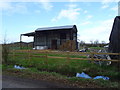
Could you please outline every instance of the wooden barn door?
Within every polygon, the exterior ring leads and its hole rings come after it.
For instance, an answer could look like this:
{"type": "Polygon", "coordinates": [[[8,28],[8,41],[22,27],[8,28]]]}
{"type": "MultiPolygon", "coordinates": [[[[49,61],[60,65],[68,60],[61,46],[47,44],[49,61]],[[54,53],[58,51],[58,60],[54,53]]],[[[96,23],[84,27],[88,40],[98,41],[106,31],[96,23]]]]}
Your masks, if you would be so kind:
{"type": "Polygon", "coordinates": [[[57,40],[52,40],[51,45],[51,49],[57,49],[57,40]]]}

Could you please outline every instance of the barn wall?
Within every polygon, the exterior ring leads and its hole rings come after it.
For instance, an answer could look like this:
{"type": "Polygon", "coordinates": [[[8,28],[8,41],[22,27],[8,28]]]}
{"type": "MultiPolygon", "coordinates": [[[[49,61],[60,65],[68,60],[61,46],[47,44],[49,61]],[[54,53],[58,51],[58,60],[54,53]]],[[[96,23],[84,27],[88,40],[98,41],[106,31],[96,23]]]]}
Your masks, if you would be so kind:
{"type": "Polygon", "coordinates": [[[110,36],[109,40],[110,40],[109,48],[110,52],[116,53],[120,53],[120,16],[118,17],[116,17],[114,21],[112,30],[110,36]]]}
{"type": "Polygon", "coordinates": [[[35,37],[35,45],[38,46],[45,46],[46,44],[46,36],[43,34],[36,34],[35,37]]]}
{"type": "Polygon", "coordinates": [[[53,47],[50,45],[52,44],[51,41],[53,40],[57,40],[57,45],[59,45],[59,34],[57,33],[55,33],[52,31],[48,33],[48,38],[47,36],[48,42],[47,41],[48,48],[49,48],[53,47]]]}
{"type": "Polygon", "coordinates": [[[72,32],[71,34],[71,30],[67,30],[69,31],[65,30],[67,31],[60,30],[62,31],[52,31],[42,32],[38,32],[36,33],[34,41],[35,41],[34,44],[36,46],[47,46],[48,48],[52,48],[51,44],[52,46],[52,40],[57,40],[57,48],[59,48],[61,44],[67,41],[67,40],[71,40],[71,37],[74,38],[72,40],[77,40],[76,36],[77,38],[75,31],[74,33],[72,32]],[[66,33],[66,39],[60,39],[60,34],[62,33],[66,33]]]}
{"type": "MultiPolygon", "coordinates": [[[[109,40],[110,41],[109,44],[109,52],[116,53],[120,53],[120,16],[117,16],[114,20],[113,26],[112,29],[109,40]]],[[[116,56],[116,57],[112,55],[110,55],[112,59],[113,59],[119,58],[120,60],[120,56],[116,56]]]]}

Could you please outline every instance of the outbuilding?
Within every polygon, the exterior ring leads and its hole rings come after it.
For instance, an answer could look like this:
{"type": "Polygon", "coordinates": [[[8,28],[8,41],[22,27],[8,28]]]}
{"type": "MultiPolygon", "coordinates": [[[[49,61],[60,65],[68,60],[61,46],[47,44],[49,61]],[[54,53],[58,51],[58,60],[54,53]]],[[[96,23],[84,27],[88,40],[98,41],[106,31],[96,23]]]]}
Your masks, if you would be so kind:
{"type": "MultiPolygon", "coordinates": [[[[109,52],[114,53],[120,53],[120,16],[116,16],[114,20],[114,21],[111,33],[109,39],[110,43],[109,41],[109,52]]],[[[115,55],[111,55],[110,54],[111,58],[118,58],[120,59],[120,55],[116,55],[117,56],[115,57],[115,55]]]]}
{"type": "Polygon", "coordinates": [[[39,28],[34,31],[36,32],[24,33],[26,34],[21,34],[20,39],[21,43],[22,41],[22,36],[26,36],[30,37],[28,36],[33,36],[34,38],[33,44],[33,48],[38,49],[59,49],[60,46],[70,40],[75,42],[75,46],[77,50],[78,46],[77,41],[77,29],[76,25],[65,25],[67,26],[63,26],[49,27],[39,28]]]}

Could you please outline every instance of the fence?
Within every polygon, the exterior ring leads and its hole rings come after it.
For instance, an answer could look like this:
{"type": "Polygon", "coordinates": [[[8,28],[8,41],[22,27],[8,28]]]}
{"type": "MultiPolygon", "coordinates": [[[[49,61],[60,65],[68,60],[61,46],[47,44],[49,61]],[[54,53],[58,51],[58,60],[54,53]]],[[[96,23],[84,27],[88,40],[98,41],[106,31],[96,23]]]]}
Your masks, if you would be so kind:
{"type": "Polygon", "coordinates": [[[12,50],[11,52],[13,53],[9,55],[12,55],[14,59],[15,56],[20,56],[21,54],[19,53],[27,53],[22,56],[24,56],[28,58],[29,60],[31,56],[32,57],[42,57],[46,58],[46,61],[48,58],[52,58],[59,59],[57,58],[61,59],[65,59],[70,60],[70,59],[79,60],[83,60],[98,61],[109,61],[116,62],[120,62],[120,60],[114,60],[108,59],[110,60],[106,59],[100,59],[94,58],[94,55],[120,55],[120,53],[103,53],[89,52],[69,52],[55,51],[41,50],[12,50]],[[87,55],[91,55],[91,58],[87,58],[87,55]],[[42,55],[34,55],[36,54],[44,54],[42,55]]]}

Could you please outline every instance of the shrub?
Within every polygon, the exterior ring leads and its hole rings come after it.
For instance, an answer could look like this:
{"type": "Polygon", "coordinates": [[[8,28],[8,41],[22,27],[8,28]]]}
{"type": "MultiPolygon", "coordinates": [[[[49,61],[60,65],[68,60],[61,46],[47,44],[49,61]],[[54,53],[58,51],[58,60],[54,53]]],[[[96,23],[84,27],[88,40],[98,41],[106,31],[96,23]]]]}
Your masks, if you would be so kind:
{"type": "Polygon", "coordinates": [[[8,57],[10,50],[9,51],[9,46],[7,44],[3,44],[2,47],[2,57],[3,61],[2,59],[3,64],[8,64],[8,57]]]}

